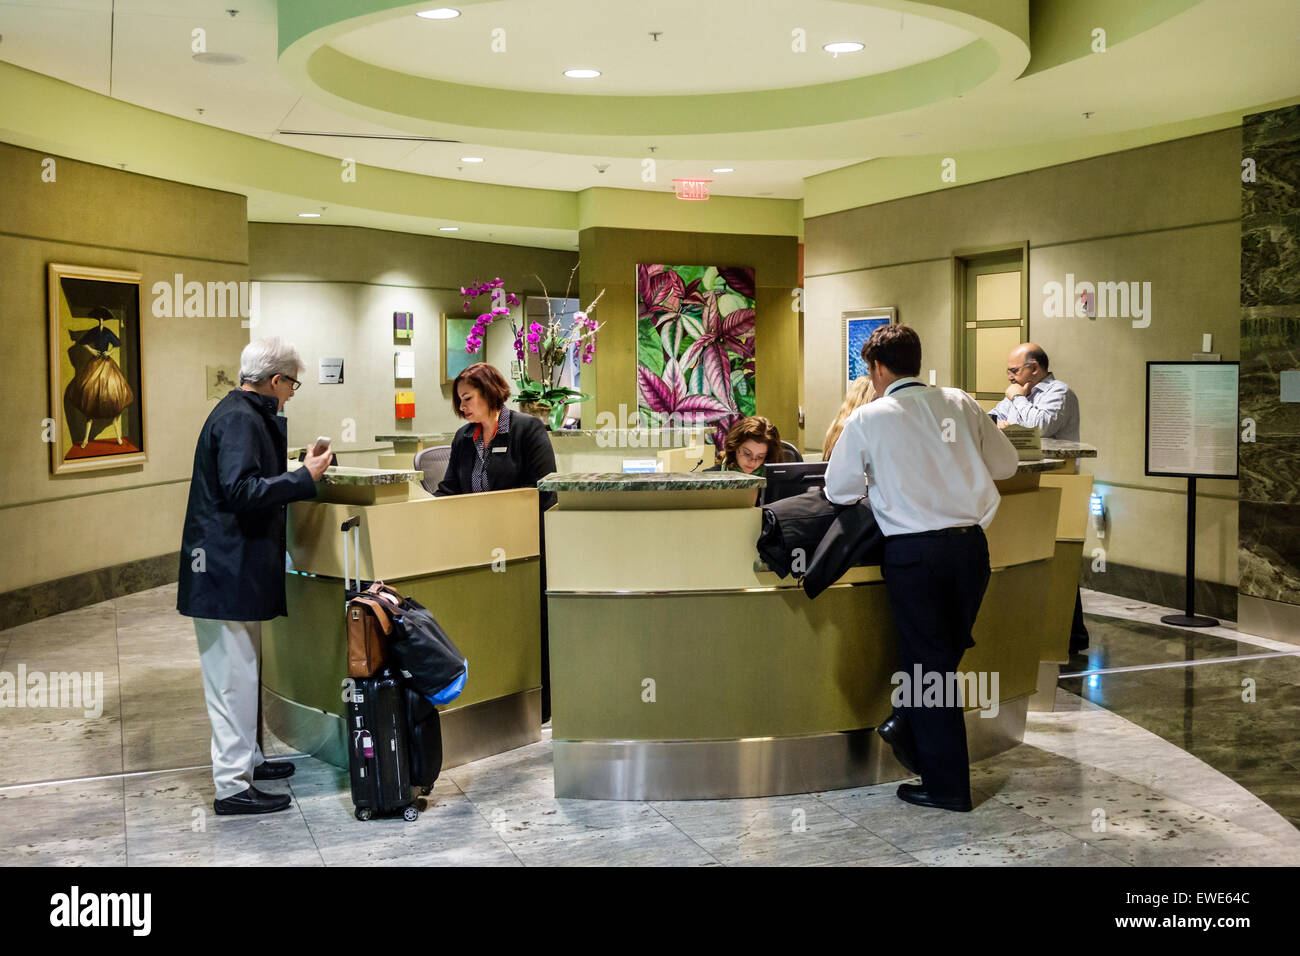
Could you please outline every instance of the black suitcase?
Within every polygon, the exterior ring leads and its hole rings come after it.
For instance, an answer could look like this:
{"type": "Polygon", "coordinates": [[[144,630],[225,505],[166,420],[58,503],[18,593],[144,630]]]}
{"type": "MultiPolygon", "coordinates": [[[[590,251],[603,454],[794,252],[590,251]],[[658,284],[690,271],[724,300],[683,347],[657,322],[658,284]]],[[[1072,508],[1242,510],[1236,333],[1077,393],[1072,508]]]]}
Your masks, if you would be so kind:
{"type": "Polygon", "coordinates": [[[385,668],[377,677],[356,679],[348,705],[348,748],[352,798],[357,819],[366,820],[377,814],[384,815],[402,812],[406,820],[413,821],[418,818],[417,796],[412,778],[406,690],[391,672],[385,668]]]}
{"type": "Polygon", "coordinates": [[[441,771],[443,752],[439,712],[431,702],[408,685],[405,689],[410,747],[410,775],[412,785],[426,795],[430,792],[441,771]]]}
{"type": "MultiPolygon", "coordinates": [[[[374,816],[401,812],[407,821],[418,819],[417,795],[411,775],[410,727],[407,704],[407,690],[391,669],[385,668],[372,678],[348,678],[346,745],[348,750],[351,790],[357,820],[368,820],[374,816]]],[[[354,516],[343,524],[345,593],[349,598],[361,590],[359,576],[358,517],[354,516]],[[356,589],[351,588],[347,579],[347,532],[352,530],[357,569],[356,589]]]]}

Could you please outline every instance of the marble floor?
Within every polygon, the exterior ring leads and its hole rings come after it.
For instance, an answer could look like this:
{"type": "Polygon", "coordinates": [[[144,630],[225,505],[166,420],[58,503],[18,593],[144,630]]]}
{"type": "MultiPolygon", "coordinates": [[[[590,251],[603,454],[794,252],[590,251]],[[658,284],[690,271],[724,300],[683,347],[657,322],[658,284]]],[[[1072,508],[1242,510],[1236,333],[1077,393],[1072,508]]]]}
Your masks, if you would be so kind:
{"type": "Polygon", "coordinates": [[[956,865],[1300,865],[1300,749],[1294,731],[1300,700],[1300,647],[1238,634],[1230,625],[1206,634],[1153,625],[1162,611],[1124,598],[1084,591],[1093,647],[1061,679],[1054,712],[1030,714],[1024,745],[972,766],[975,811],[964,815],[909,807],[894,797],[895,784],[767,799],[664,802],[586,801],[554,798],[549,730],[537,744],[444,771],[420,820],[354,821],[346,773],[268,739],[267,752],[294,758],[296,776],[264,786],[294,796],[291,810],[256,818],[213,815],[207,725],[192,627],[174,612],[175,587],[170,585],[0,632],[0,673],[73,670],[103,673],[102,714],[80,708],[0,708],[0,862],[9,865],[831,865],[895,866],[956,865]]]}

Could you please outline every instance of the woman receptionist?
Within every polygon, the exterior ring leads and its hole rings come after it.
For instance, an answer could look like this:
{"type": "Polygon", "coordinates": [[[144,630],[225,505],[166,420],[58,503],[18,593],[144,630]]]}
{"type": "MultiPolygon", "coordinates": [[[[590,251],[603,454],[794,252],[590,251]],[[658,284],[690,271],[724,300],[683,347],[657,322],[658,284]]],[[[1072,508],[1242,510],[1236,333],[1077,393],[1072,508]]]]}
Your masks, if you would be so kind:
{"type": "MultiPolygon", "coordinates": [[[[530,487],[535,487],[541,478],[557,469],[548,431],[540,420],[504,407],[512,389],[498,369],[486,363],[474,363],[459,374],[453,384],[453,404],[456,414],[467,421],[453,436],[446,473],[434,493],[435,497],[530,487]]],[[[554,492],[539,494],[540,601],[541,723],[550,720],[549,646],[546,589],[544,525],[540,513],[556,502],[554,492]]]]}
{"type": "MultiPolygon", "coordinates": [[[[451,444],[446,473],[433,494],[440,496],[534,487],[541,478],[557,469],[547,429],[540,420],[504,407],[512,390],[500,371],[486,363],[475,363],[461,372],[453,382],[453,404],[455,413],[468,422],[456,432],[451,444]]],[[[551,493],[539,495],[542,511],[554,503],[555,495],[551,493]]]]}

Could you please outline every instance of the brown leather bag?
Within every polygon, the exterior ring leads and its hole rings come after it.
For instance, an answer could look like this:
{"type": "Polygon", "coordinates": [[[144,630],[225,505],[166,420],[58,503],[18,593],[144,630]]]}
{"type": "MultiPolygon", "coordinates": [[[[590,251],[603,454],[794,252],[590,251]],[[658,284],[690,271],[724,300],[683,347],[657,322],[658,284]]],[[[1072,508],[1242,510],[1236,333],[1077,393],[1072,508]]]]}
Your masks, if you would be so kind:
{"type": "Polygon", "coordinates": [[[351,599],[347,606],[348,677],[365,678],[374,676],[386,663],[388,655],[388,641],[392,631],[391,613],[400,608],[401,599],[397,592],[377,581],[362,594],[351,599]]]}

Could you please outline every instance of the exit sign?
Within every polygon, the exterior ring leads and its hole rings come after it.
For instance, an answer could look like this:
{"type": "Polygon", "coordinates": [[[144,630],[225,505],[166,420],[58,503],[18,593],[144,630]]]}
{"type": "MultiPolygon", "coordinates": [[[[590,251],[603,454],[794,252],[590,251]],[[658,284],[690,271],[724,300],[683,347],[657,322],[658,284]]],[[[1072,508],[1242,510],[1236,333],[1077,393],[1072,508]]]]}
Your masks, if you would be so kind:
{"type": "Polygon", "coordinates": [[[700,201],[709,199],[709,185],[712,180],[700,179],[674,179],[675,193],[677,199],[700,201]]]}

